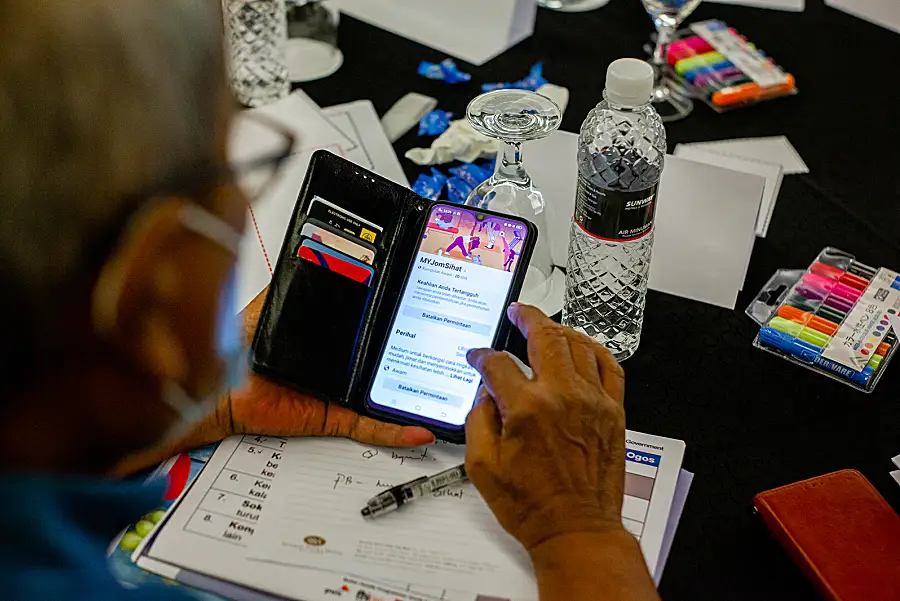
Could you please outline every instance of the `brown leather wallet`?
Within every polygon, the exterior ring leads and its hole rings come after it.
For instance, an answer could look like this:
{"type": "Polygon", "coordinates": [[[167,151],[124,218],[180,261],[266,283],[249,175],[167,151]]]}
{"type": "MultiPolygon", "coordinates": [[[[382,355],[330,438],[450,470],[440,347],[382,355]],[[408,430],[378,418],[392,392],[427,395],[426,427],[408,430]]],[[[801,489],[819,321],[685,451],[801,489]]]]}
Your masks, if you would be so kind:
{"type": "Polygon", "coordinates": [[[764,492],[754,497],[754,505],[768,528],[815,585],[826,599],[837,601],[900,601],[900,517],[862,474],[855,470],[843,470],[764,492]]]}

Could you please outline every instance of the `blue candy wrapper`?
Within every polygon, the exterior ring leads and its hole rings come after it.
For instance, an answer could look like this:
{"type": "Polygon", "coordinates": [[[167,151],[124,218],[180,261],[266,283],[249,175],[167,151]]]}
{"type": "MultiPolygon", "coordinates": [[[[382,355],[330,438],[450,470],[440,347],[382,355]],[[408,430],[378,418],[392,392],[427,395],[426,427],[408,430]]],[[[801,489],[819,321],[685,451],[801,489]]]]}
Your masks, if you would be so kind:
{"type": "Polygon", "coordinates": [[[486,180],[491,176],[492,172],[473,163],[466,163],[459,167],[449,169],[453,174],[472,188],[476,187],[486,180]]]}
{"type": "Polygon", "coordinates": [[[435,110],[424,115],[420,120],[418,134],[420,136],[433,136],[440,135],[448,129],[454,113],[439,110],[435,110]]]}
{"type": "Polygon", "coordinates": [[[460,177],[452,177],[447,182],[448,200],[453,203],[460,204],[464,204],[466,201],[473,188],[460,177]]]}
{"type": "Polygon", "coordinates": [[[516,82],[508,83],[491,83],[482,85],[482,91],[486,93],[492,91],[502,89],[520,89],[532,91],[536,91],[540,86],[550,83],[542,76],[543,67],[542,62],[537,62],[531,69],[528,76],[516,82]]]}
{"type": "Polygon", "coordinates": [[[441,81],[450,84],[471,81],[471,75],[461,71],[459,69],[453,60],[448,58],[437,64],[422,61],[419,66],[418,70],[418,74],[430,79],[441,81]]]}
{"type": "Polygon", "coordinates": [[[432,200],[439,200],[444,187],[448,180],[447,176],[436,169],[432,167],[431,174],[420,174],[416,180],[412,187],[413,192],[424,198],[432,200]]]}

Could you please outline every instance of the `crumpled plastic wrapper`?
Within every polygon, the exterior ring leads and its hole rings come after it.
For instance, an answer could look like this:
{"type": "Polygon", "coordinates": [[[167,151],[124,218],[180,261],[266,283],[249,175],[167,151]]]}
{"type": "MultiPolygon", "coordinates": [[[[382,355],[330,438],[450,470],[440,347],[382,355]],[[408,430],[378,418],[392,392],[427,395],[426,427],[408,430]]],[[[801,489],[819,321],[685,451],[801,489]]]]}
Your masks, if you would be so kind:
{"type": "Polygon", "coordinates": [[[428,113],[421,118],[419,122],[418,136],[436,136],[441,134],[449,128],[453,113],[440,110],[435,110],[428,113]]]}
{"type": "MultiPolygon", "coordinates": [[[[489,158],[495,156],[502,146],[501,141],[485,136],[475,131],[465,118],[450,123],[449,128],[434,141],[429,148],[415,148],[406,152],[405,157],[419,165],[434,165],[443,164],[457,160],[468,163],[473,162],[479,158],[489,158]]],[[[553,100],[564,113],[569,97],[569,92],[567,88],[550,84],[546,84],[538,88],[537,92],[553,100]]]]}
{"type": "Polygon", "coordinates": [[[437,64],[424,61],[421,62],[418,68],[418,74],[429,79],[441,81],[450,84],[455,84],[470,81],[471,75],[460,70],[452,59],[447,58],[437,64]]]}
{"type": "Polygon", "coordinates": [[[547,79],[543,77],[543,66],[542,62],[537,62],[531,69],[528,75],[522,79],[515,82],[489,83],[482,85],[482,92],[488,92],[503,89],[522,89],[532,91],[537,91],[540,87],[549,83],[547,79]]]}
{"type": "Polygon", "coordinates": [[[412,187],[412,191],[424,198],[432,200],[438,200],[442,193],[444,186],[448,181],[448,177],[437,169],[431,168],[431,174],[423,174],[419,175],[412,187]]]}

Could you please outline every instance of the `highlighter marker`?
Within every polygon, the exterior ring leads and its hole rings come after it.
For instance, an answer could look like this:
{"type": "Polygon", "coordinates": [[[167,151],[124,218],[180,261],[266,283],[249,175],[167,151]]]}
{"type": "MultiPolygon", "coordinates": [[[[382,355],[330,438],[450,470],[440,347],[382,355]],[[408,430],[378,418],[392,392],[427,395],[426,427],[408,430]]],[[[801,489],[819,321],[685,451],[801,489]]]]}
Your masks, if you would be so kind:
{"type": "Polygon", "coordinates": [[[694,73],[693,85],[710,93],[720,89],[746,83],[752,80],[736,67],[732,67],[707,73],[700,74],[694,73]]]}
{"type": "Polygon", "coordinates": [[[778,316],[791,321],[798,323],[822,333],[828,336],[832,336],[837,332],[839,325],[810,313],[788,306],[784,305],[778,308],[778,316]]]}
{"type": "Polygon", "coordinates": [[[831,280],[839,280],[841,276],[845,274],[845,271],[833,266],[820,262],[816,262],[809,268],[809,272],[831,280]]]}
{"type": "Polygon", "coordinates": [[[870,360],[867,364],[867,367],[871,368],[876,371],[878,370],[883,360],[883,355],[874,354],[870,360]]]}
{"type": "Polygon", "coordinates": [[[803,276],[802,280],[803,284],[827,294],[835,295],[855,303],[863,293],[859,290],[845,285],[837,281],[828,279],[819,275],[812,273],[808,273],[803,276]]]}
{"type": "Polygon", "coordinates": [[[871,280],[876,275],[877,271],[876,269],[855,261],[851,261],[847,271],[851,273],[867,280],[871,280]]]}
{"type": "Polygon", "coordinates": [[[776,316],[769,321],[768,327],[772,328],[785,334],[793,336],[804,342],[821,349],[827,345],[831,337],[806,327],[802,324],[776,316]]]}
{"type": "Polygon", "coordinates": [[[795,288],[795,293],[810,301],[816,301],[821,302],[825,300],[828,293],[817,288],[802,283],[795,288]]]}
{"type": "Polygon", "coordinates": [[[806,363],[812,363],[822,352],[821,348],[809,344],[790,335],[771,327],[764,327],[760,329],[759,335],[760,341],[766,344],[784,352],[806,363]]]}
{"type": "Polygon", "coordinates": [[[869,281],[851,273],[845,272],[840,277],[838,281],[843,284],[861,291],[864,291],[868,287],[869,281]]]}
{"type": "Polygon", "coordinates": [[[822,348],[816,346],[792,336],[775,328],[767,327],[762,327],[759,333],[759,340],[767,345],[782,351],[805,363],[811,363],[852,382],[862,387],[866,387],[876,370],[867,366],[860,373],[829,360],[821,358],[822,348]]]}
{"type": "Polygon", "coordinates": [[[787,79],[785,83],[764,88],[755,83],[749,83],[723,89],[713,94],[711,101],[714,105],[722,107],[738,104],[755,100],[761,100],[775,97],[789,93],[795,89],[795,78],[789,73],[785,75],[787,79]]]}
{"type": "Polygon", "coordinates": [[[846,314],[830,307],[822,305],[814,311],[815,315],[829,321],[839,325],[843,323],[844,319],[846,318],[846,314]]]}
{"type": "Polygon", "coordinates": [[[720,52],[715,51],[708,52],[680,60],[675,63],[674,67],[677,74],[682,75],[689,71],[698,67],[706,66],[726,61],[726,57],[720,52]]]}
{"type": "Polygon", "coordinates": [[[821,301],[811,301],[799,294],[794,293],[784,303],[804,311],[815,313],[821,306],[821,301]]]}
{"type": "MultiPolygon", "coordinates": [[[[681,59],[715,50],[706,40],[699,36],[693,36],[671,43],[667,49],[667,60],[671,66],[681,59]]],[[[738,35],[737,29],[732,28],[728,28],[733,34],[738,35]]],[[[742,39],[746,41],[745,36],[738,36],[742,39]]]]}
{"type": "Polygon", "coordinates": [[[824,304],[832,308],[836,309],[845,313],[849,313],[852,308],[854,303],[850,301],[837,296],[829,296],[824,300],[824,304]]]}

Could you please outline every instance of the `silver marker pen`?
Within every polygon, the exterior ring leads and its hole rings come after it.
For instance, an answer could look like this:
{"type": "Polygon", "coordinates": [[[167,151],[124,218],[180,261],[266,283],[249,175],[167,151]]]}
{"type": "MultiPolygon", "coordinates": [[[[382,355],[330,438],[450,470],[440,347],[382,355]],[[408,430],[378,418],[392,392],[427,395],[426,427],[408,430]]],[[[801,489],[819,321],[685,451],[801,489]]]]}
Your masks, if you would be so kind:
{"type": "Polygon", "coordinates": [[[453,484],[464,481],[467,477],[465,465],[461,464],[431,476],[425,476],[391,488],[377,495],[368,501],[361,511],[362,516],[366,518],[374,518],[391,512],[403,505],[453,484]]]}

